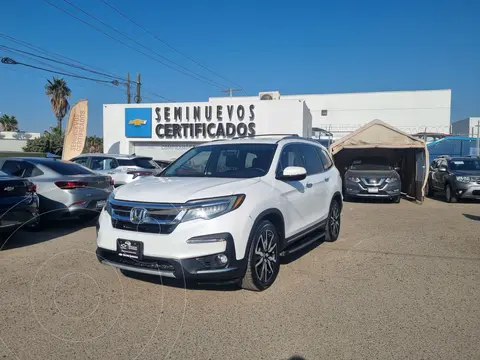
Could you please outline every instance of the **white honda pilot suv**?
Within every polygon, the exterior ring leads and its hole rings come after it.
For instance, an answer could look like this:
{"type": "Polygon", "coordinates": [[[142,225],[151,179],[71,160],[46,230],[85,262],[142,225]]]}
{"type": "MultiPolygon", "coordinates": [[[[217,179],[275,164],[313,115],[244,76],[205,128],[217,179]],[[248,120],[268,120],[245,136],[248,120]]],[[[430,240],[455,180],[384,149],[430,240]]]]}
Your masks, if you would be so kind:
{"type": "Polygon", "coordinates": [[[165,169],[161,174],[145,178],[118,188],[112,193],[99,217],[97,228],[97,256],[99,261],[124,270],[189,280],[213,282],[238,281],[243,288],[258,291],[265,290],[274,282],[279,272],[280,258],[323,238],[327,241],[335,241],[339,235],[342,204],[342,184],[340,175],[326,149],[316,141],[294,135],[286,136],[271,135],[215,141],[193,147],[165,169]]]}

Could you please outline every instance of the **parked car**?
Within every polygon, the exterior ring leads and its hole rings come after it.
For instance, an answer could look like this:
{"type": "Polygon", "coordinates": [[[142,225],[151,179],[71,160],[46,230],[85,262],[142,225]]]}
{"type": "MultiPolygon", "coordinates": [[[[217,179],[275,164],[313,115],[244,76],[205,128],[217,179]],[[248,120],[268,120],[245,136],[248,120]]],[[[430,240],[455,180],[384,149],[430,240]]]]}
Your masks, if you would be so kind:
{"type": "Polygon", "coordinates": [[[102,154],[83,154],[71,160],[71,161],[86,167],[99,174],[111,176],[113,178],[115,187],[129,183],[142,177],[158,174],[163,169],[150,157],[132,155],[102,154]]]}
{"type": "Polygon", "coordinates": [[[366,157],[355,159],[346,170],[344,178],[344,191],[346,199],[365,198],[387,198],[399,204],[401,197],[401,179],[397,168],[389,164],[387,159],[382,157],[366,157]]]}
{"type": "Polygon", "coordinates": [[[36,186],[28,180],[12,176],[0,170],[0,233],[11,232],[24,224],[26,228],[37,228],[39,220],[38,216],[39,212],[39,200],[36,191],[36,186]]]}
{"type": "Polygon", "coordinates": [[[0,158],[0,167],[3,172],[28,180],[36,185],[36,189],[40,202],[41,219],[56,219],[74,216],[79,216],[83,218],[94,218],[105,204],[107,198],[113,190],[113,182],[110,176],[99,176],[88,169],[75,163],[52,159],[42,158],[0,158]]]}
{"type": "Polygon", "coordinates": [[[334,242],[339,235],[342,205],[341,178],[327,150],[316,141],[295,136],[277,137],[272,136],[216,141],[196,146],[185,153],[158,176],[147,177],[116,189],[109,199],[99,218],[97,240],[97,256],[100,262],[125,270],[174,278],[182,278],[206,281],[239,281],[245,289],[259,291],[267,289],[276,279],[280,265],[279,257],[292,253],[321,238],[334,242]]]}
{"type": "Polygon", "coordinates": [[[457,157],[445,156],[435,159],[431,164],[426,194],[432,197],[436,191],[444,192],[446,201],[449,202],[456,202],[460,199],[480,199],[480,159],[475,157],[457,157]]]}

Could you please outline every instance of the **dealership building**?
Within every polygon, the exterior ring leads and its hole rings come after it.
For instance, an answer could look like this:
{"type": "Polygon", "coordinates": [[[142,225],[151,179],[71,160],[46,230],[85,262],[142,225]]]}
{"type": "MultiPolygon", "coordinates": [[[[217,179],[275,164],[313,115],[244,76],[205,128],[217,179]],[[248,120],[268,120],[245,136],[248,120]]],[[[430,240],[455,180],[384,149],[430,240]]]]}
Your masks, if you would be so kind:
{"type": "Polygon", "coordinates": [[[208,102],[180,103],[105,104],[103,110],[104,153],[126,153],[150,156],[158,160],[169,160],[177,157],[194,145],[216,139],[267,134],[296,134],[309,137],[315,137],[319,128],[331,133],[334,139],[339,139],[375,119],[381,120],[409,134],[428,132],[450,133],[451,90],[407,91],[331,94],[283,95],[276,91],[260,93],[256,96],[238,97],[211,97],[208,102]]]}

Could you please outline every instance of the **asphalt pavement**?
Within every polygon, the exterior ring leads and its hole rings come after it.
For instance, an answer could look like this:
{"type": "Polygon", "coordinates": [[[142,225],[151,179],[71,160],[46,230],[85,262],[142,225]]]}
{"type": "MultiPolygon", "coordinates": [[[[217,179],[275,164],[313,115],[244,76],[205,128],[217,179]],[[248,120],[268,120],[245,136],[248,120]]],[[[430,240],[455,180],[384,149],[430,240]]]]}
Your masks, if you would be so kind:
{"type": "Polygon", "coordinates": [[[335,243],[319,243],[303,252],[285,260],[274,286],[262,293],[239,290],[231,286],[190,286],[186,289],[183,283],[150,276],[126,276],[112,268],[98,263],[95,256],[95,229],[93,224],[61,223],[40,233],[20,232],[8,240],[0,254],[0,359],[258,359],[370,359],[480,359],[480,203],[447,204],[438,199],[428,199],[422,206],[403,200],[398,204],[370,203],[346,203],[343,212],[341,238],[335,243]]]}

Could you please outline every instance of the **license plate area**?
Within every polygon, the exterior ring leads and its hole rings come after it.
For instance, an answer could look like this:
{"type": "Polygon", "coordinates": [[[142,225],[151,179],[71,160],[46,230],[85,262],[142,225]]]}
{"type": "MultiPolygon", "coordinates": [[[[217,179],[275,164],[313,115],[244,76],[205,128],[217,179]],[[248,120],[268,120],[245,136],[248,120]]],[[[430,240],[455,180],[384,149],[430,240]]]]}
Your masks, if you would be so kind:
{"type": "Polygon", "coordinates": [[[103,208],[105,206],[106,202],[106,200],[100,200],[102,201],[97,201],[96,203],[96,207],[99,208],[103,208]]]}
{"type": "Polygon", "coordinates": [[[379,192],[378,188],[374,187],[371,187],[367,189],[368,193],[377,193],[379,192]]]}
{"type": "Polygon", "coordinates": [[[141,260],[143,256],[143,244],[142,242],[124,239],[117,239],[117,252],[119,256],[127,257],[133,259],[137,260],[141,260]]]}

